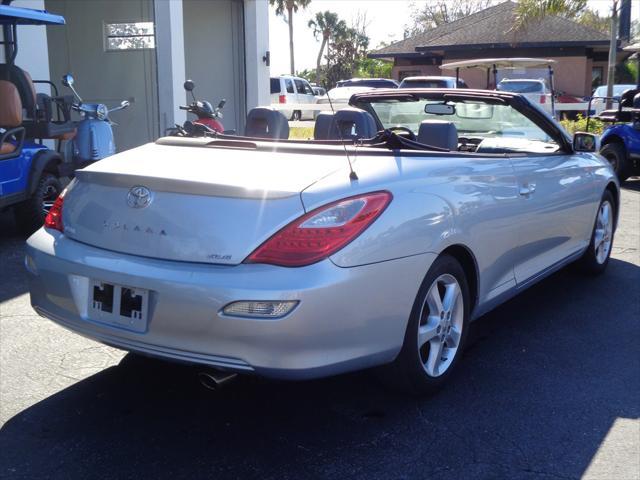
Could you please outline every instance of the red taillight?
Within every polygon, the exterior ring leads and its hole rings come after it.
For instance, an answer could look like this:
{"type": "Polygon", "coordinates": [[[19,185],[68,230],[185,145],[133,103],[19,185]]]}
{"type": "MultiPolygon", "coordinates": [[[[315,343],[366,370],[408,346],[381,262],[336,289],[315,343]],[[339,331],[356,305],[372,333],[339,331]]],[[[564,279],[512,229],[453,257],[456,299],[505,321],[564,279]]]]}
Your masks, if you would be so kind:
{"type": "Polygon", "coordinates": [[[59,195],[50,209],[45,218],[44,227],[54,229],[64,233],[64,228],[62,220],[62,214],[64,198],[64,192],[60,195],[59,195]]]}
{"type": "Polygon", "coordinates": [[[289,267],[297,267],[313,264],[333,254],[355,239],[383,212],[392,199],[391,193],[382,191],[346,198],[311,211],[283,228],[260,246],[246,259],[244,263],[263,263],[289,267]]]}
{"type": "Polygon", "coordinates": [[[546,102],[546,95],[541,95],[540,98],[540,102],[541,104],[545,104],[546,102]]]}
{"type": "Polygon", "coordinates": [[[279,95],[279,103],[281,104],[285,104],[286,102],[286,95],[279,95]]]}

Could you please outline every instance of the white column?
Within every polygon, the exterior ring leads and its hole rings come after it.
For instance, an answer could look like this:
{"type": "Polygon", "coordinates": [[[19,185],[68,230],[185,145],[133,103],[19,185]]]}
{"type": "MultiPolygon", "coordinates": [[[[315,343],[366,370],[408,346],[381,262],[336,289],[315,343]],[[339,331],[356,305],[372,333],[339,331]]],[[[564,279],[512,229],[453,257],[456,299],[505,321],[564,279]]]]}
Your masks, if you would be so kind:
{"type": "Polygon", "coordinates": [[[183,7],[182,0],[154,0],[155,23],[156,29],[156,49],[159,105],[160,134],[164,135],[165,129],[186,120],[186,112],[178,108],[186,103],[186,94],[183,88],[183,83],[185,79],[185,62],[183,20],[183,7]]]}
{"type": "Polygon", "coordinates": [[[246,106],[247,111],[257,106],[269,106],[270,102],[270,71],[263,59],[269,49],[269,3],[265,0],[244,0],[245,59],[246,71],[246,106]]]}

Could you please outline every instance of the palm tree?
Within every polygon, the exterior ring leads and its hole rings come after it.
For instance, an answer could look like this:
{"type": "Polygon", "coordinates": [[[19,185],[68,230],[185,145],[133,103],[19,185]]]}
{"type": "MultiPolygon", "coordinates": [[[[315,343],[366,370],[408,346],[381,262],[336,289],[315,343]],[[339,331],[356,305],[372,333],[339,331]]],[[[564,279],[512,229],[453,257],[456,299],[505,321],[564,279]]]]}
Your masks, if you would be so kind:
{"type": "Polygon", "coordinates": [[[294,56],[293,29],[293,16],[294,12],[297,12],[299,7],[306,8],[312,0],[269,0],[269,4],[276,7],[276,15],[281,15],[289,25],[290,63],[291,74],[295,75],[294,56]],[[284,15],[285,11],[288,12],[286,16],[284,15]]]}
{"type": "MultiPolygon", "coordinates": [[[[526,28],[529,22],[539,20],[548,16],[557,15],[579,21],[584,14],[589,11],[587,4],[587,0],[519,0],[517,8],[517,12],[515,21],[511,31],[517,32],[526,28]]],[[[619,5],[618,0],[611,0],[612,11],[611,20],[609,57],[608,62],[607,89],[607,97],[613,96],[613,90],[617,44],[617,31],[618,11],[619,5]]],[[[606,109],[611,108],[611,99],[606,99],[606,109]]]]}
{"type": "Polygon", "coordinates": [[[545,17],[556,15],[565,17],[571,19],[575,19],[583,13],[587,7],[587,0],[520,0],[518,3],[515,23],[511,29],[513,31],[517,31],[526,27],[529,22],[540,20],[545,17]]]}
{"type": "Polygon", "coordinates": [[[321,47],[317,57],[316,78],[316,83],[320,85],[320,66],[324,50],[331,36],[335,35],[339,31],[346,29],[346,23],[342,20],[338,20],[338,14],[328,11],[323,12],[317,12],[314,19],[309,20],[308,27],[313,29],[314,38],[322,37],[321,47]]]}

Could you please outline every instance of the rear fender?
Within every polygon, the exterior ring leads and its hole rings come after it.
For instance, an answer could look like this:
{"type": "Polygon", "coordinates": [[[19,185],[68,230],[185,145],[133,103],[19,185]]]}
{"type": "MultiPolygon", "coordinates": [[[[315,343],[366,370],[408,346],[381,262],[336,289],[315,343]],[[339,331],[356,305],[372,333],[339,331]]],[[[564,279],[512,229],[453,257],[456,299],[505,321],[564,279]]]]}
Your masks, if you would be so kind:
{"type": "Polygon", "coordinates": [[[62,165],[62,157],[57,152],[50,150],[43,150],[35,156],[32,162],[29,177],[29,194],[31,195],[37,187],[39,179],[44,171],[50,172],[56,176],[61,176],[60,166],[62,165]]]}
{"type": "Polygon", "coordinates": [[[628,152],[630,148],[629,133],[627,131],[630,127],[626,125],[614,125],[606,130],[601,137],[601,145],[602,147],[608,144],[613,143],[622,143],[628,152]]]}

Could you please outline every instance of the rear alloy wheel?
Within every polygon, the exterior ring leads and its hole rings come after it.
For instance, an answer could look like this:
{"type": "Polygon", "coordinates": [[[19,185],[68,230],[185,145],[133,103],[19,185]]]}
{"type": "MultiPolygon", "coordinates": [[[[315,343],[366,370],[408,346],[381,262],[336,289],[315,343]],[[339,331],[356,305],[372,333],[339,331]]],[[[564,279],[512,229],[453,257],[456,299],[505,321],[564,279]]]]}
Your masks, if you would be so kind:
{"type": "Polygon", "coordinates": [[[46,216],[49,210],[63,189],[59,178],[52,174],[44,171],[41,175],[36,188],[31,197],[15,207],[14,212],[17,225],[23,233],[32,233],[43,225],[46,216]]]}
{"type": "Polygon", "coordinates": [[[606,158],[612,166],[620,182],[625,181],[629,176],[628,170],[627,153],[623,144],[619,143],[610,143],[601,148],[600,154],[606,158]]]}
{"type": "Polygon", "coordinates": [[[434,262],[422,284],[415,301],[405,335],[404,343],[401,352],[392,364],[381,368],[382,379],[396,387],[415,394],[428,394],[440,388],[451,374],[463,349],[467,330],[470,302],[469,291],[463,268],[456,259],[448,255],[442,255],[434,262]]]}
{"type": "Polygon", "coordinates": [[[301,111],[297,110],[294,110],[291,117],[291,121],[300,121],[301,119],[301,111]]]}
{"type": "Polygon", "coordinates": [[[615,211],[613,195],[607,190],[603,195],[601,202],[598,209],[590,243],[582,258],[577,263],[586,273],[597,274],[604,272],[609,261],[613,242],[614,234],[615,211]]]}

